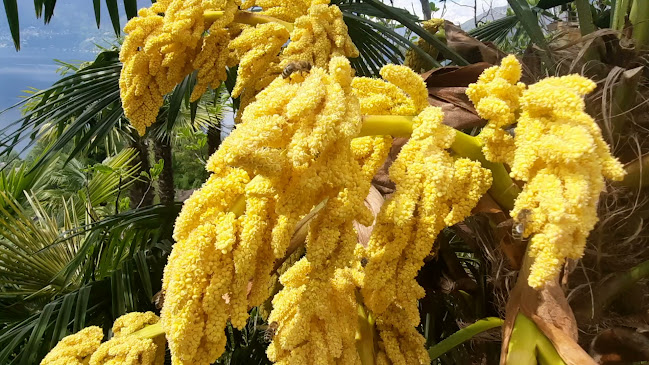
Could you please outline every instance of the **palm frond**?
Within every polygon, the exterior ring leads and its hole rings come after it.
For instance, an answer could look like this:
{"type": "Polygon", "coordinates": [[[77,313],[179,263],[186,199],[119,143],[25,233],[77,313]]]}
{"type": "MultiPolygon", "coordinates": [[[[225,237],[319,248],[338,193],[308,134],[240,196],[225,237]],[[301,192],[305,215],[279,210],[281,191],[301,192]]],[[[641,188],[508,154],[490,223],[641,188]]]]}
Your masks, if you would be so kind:
{"type": "MultiPolygon", "coordinates": [[[[353,66],[360,76],[377,76],[381,67],[389,63],[401,64],[403,60],[405,50],[412,48],[433,66],[440,67],[439,63],[426,52],[389,26],[384,25],[389,21],[395,21],[409,28],[413,27],[428,34],[425,30],[416,24],[417,18],[405,10],[370,0],[337,0],[331,2],[341,9],[345,22],[349,29],[350,37],[359,50],[360,56],[356,59],[351,60],[353,66]]],[[[448,48],[437,40],[443,48],[448,48]]]]}
{"type": "MultiPolygon", "coordinates": [[[[27,297],[33,295],[47,295],[59,290],[63,290],[65,285],[61,279],[53,280],[74,257],[82,241],[82,237],[71,237],[62,244],[51,250],[43,251],[50,243],[56,241],[61,233],[77,227],[80,223],[69,202],[63,203],[63,218],[60,222],[55,214],[49,213],[37,199],[26,193],[29,210],[19,204],[11,197],[0,190],[0,201],[2,201],[0,224],[0,275],[3,283],[0,293],[1,298],[27,297]]],[[[71,279],[72,284],[78,283],[79,275],[74,275],[71,279]]]]}
{"type": "Polygon", "coordinates": [[[3,135],[0,144],[7,147],[0,153],[8,155],[21,141],[30,140],[24,150],[28,149],[41,138],[53,133],[57,138],[54,144],[50,145],[32,168],[38,167],[52,158],[72,141],[76,140],[76,147],[69,157],[74,158],[83,147],[92,147],[97,145],[119,121],[123,114],[119,94],[119,77],[121,66],[115,50],[101,53],[93,63],[77,72],[58,81],[52,87],[38,92],[11,107],[17,107],[34,100],[39,100],[38,104],[28,111],[19,119],[11,123],[0,131],[3,135]]]}
{"type": "MultiPolygon", "coordinates": [[[[55,163],[48,165],[43,165],[35,169],[26,163],[21,163],[20,165],[0,171],[0,191],[4,192],[8,197],[21,203],[24,202],[25,197],[23,193],[25,191],[39,192],[45,188],[44,184],[52,174],[57,161],[52,161],[55,163]]],[[[4,200],[0,200],[0,207],[4,207],[4,200]]]]}
{"type": "MultiPolygon", "coordinates": [[[[127,312],[154,310],[151,301],[154,293],[159,290],[164,264],[171,249],[171,242],[163,238],[168,236],[168,230],[179,211],[180,205],[167,206],[155,206],[114,215],[87,225],[79,224],[64,231],[59,231],[53,239],[49,234],[41,243],[29,245],[30,255],[13,255],[12,269],[21,263],[32,267],[33,275],[26,275],[26,269],[19,272],[6,270],[9,259],[0,262],[5,284],[0,292],[0,364],[36,364],[63,336],[77,331],[88,325],[99,325],[107,332],[115,318],[127,312]],[[48,258],[65,253],[47,273],[41,273],[44,266],[53,265],[48,258]],[[34,277],[40,279],[41,283],[32,284],[34,277]],[[35,290],[44,283],[48,285],[44,289],[35,290]]],[[[37,216],[36,223],[31,225],[29,216],[22,216],[13,222],[22,226],[16,232],[32,232],[22,236],[27,238],[44,236],[41,231],[54,232],[55,221],[36,206],[37,216]]],[[[3,250],[16,247],[17,242],[0,239],[3,250]]]]}

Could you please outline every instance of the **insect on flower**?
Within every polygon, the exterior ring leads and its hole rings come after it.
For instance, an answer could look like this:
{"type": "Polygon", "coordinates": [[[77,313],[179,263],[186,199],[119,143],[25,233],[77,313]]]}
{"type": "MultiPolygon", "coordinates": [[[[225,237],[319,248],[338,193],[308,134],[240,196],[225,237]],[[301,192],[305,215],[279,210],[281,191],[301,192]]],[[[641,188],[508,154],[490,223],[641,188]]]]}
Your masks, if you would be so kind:
{"type": "Polygon", "coordinates": [[[361,265],[363,268],[366,267],[369,261],[369,259],[365,257],[363,257],[360,261],[361,265]]]}
{"type": "Polygon", "coordinates": [[[264,336],[263,337],[265,342],[271,342],[273,339],[277,331],[278,327],[278,323],[276,321],[272,321],[265,330],[264,332],[264,336]]]}
{"type": "Polygon", "coordinates": [[[522,209],[519,213],[516,219],[517,222],[513,225],[512,230],[512,236],[515,240],[520,241],[523,237],[523,235],[527,226],[531,221],[532,210],[528,209],[522,209]]]}
{"type": "Polygon", "coordinates": [[[285,79],[290,77],[293,73],[298,72],[302,75],[306,71],[307,73],[311,70],[312,66],[308,61],[301,60],[303,61],[296,61],[288,63],[282,72],[282,77],[285,79]]]}
{"type": "Polygon", "coordinates": [[[152,302],[159,311],[163,306],[164,302],[165,294],[164,290],[161,290],[155,294],[152,299],[152,302]]]}

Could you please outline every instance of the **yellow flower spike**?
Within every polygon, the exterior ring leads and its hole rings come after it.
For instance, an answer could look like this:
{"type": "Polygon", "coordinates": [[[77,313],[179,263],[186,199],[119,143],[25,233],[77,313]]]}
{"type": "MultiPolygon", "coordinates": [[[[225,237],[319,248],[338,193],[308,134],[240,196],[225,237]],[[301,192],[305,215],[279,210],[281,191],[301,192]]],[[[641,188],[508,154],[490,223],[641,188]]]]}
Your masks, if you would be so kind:
{"type": "Polygon", "coordinates": [[[278,55],[282,47],[289,38],[289,33],[284,26],[275,23],[257,24],[254,28],[248,28],[243,31],[240,36],[230,42],[229,48],[235,53],[240,60],[237,75],[237,80],[232,93],[233,98],[239,96],[244,89],[249,88],[254,88],[256,81],[265,75],[269,70],[268,65],[279,60],[278,55]]]}
{"type": "Polygon", "coordinates": [[[234,262],[235,272],[231,290],[230,307],[231,315],[230,319],[233,326],[241,328],[245,325],[248,318],[248,308],[261,305],[268,297],[271,284],[271,279],[270,275],[275,261],[271,245],[271,223],[275,220],[274,207],[274,199],[275,191],[271,181],[260,175],[251,181],[246,187],[246,208],[244,217],[241,224],[240,243],[234,250],[234,262]],[[250,293],[240,288],[248,289],[249,283],[252,283],[250,293]]]}
{"type": "Polygon", "coordinates": [[[276,210],[278,217],[273,229],[272,245],[276,257],[282,257],[288,245],[293,228],[300,218],[326,197],[328,187],[325,183],[337,176],[331,176],[331,166],[342,163],[346,157],[337,152],[349,144],[352,138],[360,129],[361,122],[359,105],[350,88],[351,67],[345,58],[336,58],[331,61],[330,73],[315,66],[303,81],[278,77],[266,88],[257,95],[255,101],[244,110],[241,125],[224,141],[222,147],[208,160],[208,169],[217,173],[225,166],[239,166],[254,175],[261,174],[267,176],[278,191],[276,210]]]}
{"type": "MultiPolygon", "coordinates": [[[[408,68],[398,65],[389,64],[380,69],[380,74],[384,80],[395,85],[408,94],[408,95],[412,101],[412,106],[414,110],[413,116],[421,112],[427,107],[429,106],[428,99],[428,91],[421,76],[415,73],[408,68]]],[[[393,114],[407,115],[408,110],[394,110],[393,114]]]]}
{"type": "MultiPolygon", "coordinates": [[[[333,59],[330,63],[330,72],[319,76],[325,81],[329,76],[341,82],[326,87],[324,96],[316,92],[328,102],[336,99],[330,96],[333,91],[347,96],[339,102],[347,106],[347,110],[338,111],[342,116],[333,119],[332,131],[339,130],[348,134],[324,143],[319,157],[306,168],[318,172],[312,177],[332,185],[318,199],[328,198],[325,206],[309,225],[306,255],[279,278],[284,287],[273,299],[273,309],[268,320],[280,324],[267,353],[270,359],[276,363],[289,364],[304,360],[303,352],[309,355],[305,364],[360,364],[360,359],[355,349],[357,320],[355,286],[352,272],[347,269],[355,259],[354,254],[357,236],[351,221],[357,220],[370,225],[372,217],[363,202],[369,190],[371,178],[383,162],[390,148],[389,137],[367,137],[351,143],[353,133],[358,133],[360,114],[358,103],[351,93],[350,68],[345,60],[333,59]]],[[[287,111],[292,109],[294,116],[300,120],[309,120],[304,114],[312,108],[288,107],[287,111]]],[[[311,103],[314,98],[299,95],[291,101],[300,105],[311,103]]],[[[335,110],[325,106],[320,108],[325,116],[335,110]]],[[[318,79],[310,75],[305,82],[318,79]]],[[[317,121],[313,120],[312,128],[317,129],[317,121]]],[[[301,171],[306,167],[298,166],[296,171],[301,171]]],[[[308,138],[306,132],[299,138],[308,138]]],[[[297,188],[294,193],[305,191],[297,188]]]]}
{"type": "Polygon", "coordinates": [[[552,77],[542,80],[524,91],[520,101],[521,113],[516,130],[515,147],[511,176],[527,183],[519,196],[511,213],[524,226],[524,236],[534,235],[530,241],[530,256],[534,258],[528,282],[533,288],[540,288],[557,276],[566,258],[578,259],[582,256],[588,234],[597,222],[597,204],[600,193],[604,187],[604,178],[622,179],[624,175],[623,167],[611,154],[595,121],[584,112],[583,96],[594,89],[595,85],[592,81],[577,75],[556,78],[552,77]]]}
{"type": "Polygon", "coordinates": [[[488,120],[488,124],[484,127],[479,136],[483,144],[483,151],[487,160],[494,162],[505,162],[511,164],[514,154],[514,141],[512,136],[503,129],[514,123],[516,118],[521,94],[526,86],[519,82],[521,75],[521,67],[515,56],[511,55],[503,59],[500,66],[494,66],[484,71],[480,76],[477,83],[470,84],[466,91],[467,94],[475,106],[476,110],[481,117],[488,120]]]}
{"type": "Polygon", "coordinates": [[[79,365],[88,364],[90,357],[99,347],[103,338],[103,331],[100,327],[92,326],[83,329],[76,333],[65,337],[57,343],[57,344],[43,359],[40,364],[43,365],[79,365]]]}
{"type": "Polygon", "coordinates": [[[130,335],[149,325],[155,324],[159,321],[159,317],[152,312],[132,312],[119,317],[114,323],[112,328],[114,335],[112,339],[102,344],[90,358],[89,365],[160,365],[164,364],[165,354],[165,338],[162,336],[152,339],[135,336],[130,335]]]}
{"type": "Polygon", "coordinates": [[[307,14],[310,7],[317,4],[329,4],[329,0],[245,0],[241,7],[243,9],[248,9],[254,6],[261,7],[262,9],[261,14],[277,18],[292,23],[299,17],[307,14]]]}
{"type": "Polygon", "coordinates": [[[216,85],[226,77],[223,71],[227,60],[225,47],[229,41],[229,34],[225,29],[233,20],[239,4],[238,0],[170,0],[157,2],[149,8],[141,9],[136,17],[130,20],[124,29],[127,34],[120,53],[120,59],[123,63],[120,79],[120,95],[126,116],[141,135],[145,132],[146,128],[155,122],[165,94],[170,93],[178,83],[195,69],[199,69],[197,88],[192,96],[193,101],[199,98],[208,85],[216,85]],[[222,16],[214,22],[207,35],[203,36],[206,26],[203,15],[206,10],[222,10],[222,16]]]}
{"type": "MultiPolygon", "coordinates": [[[[240,296],[240,292],[234,292],[231,286],[235,269],[233,251],[237,246],[240,222],[233,213],[228,211],[238,200],[249,180],[247,174],[241,169],[226,169],[221,177],[214,175],[186,202],[177,220],[174,237],[177,241],[165,267],[163,282],[165,298],[161,316],[161,322],[167,336],[174,364],[209,364],[215,361],[224,350],[226,341],[224,328],[231,313],[227,301],[233,296],[240,296]],[[195,299],[188,300],[188,296],[195,299]]],[[[246,285],[236,289],[245,293],[247,289],[246,285]]]]}
{"type": "Polygon", "coordinates": [[[396,191],[383,206],[376,220],[375,227],[365,254],[369,259],[365,271],[362,292],[365,304],[376,316],[376,321],[383,348],[381,352],[394,364],[426,364],[430,362],[424,346],[424,339],[416,330],[420,318],[417,301],[424,296],[424,292],[414,279],[430,252],[436,236],[445,226],[463,220],[491,185],[491,173],[476,162],[465,159],[454,160],[447,151],[455,137],[455,130],[442,124],[443,115],[440,108],[426,107],[413,121],[413,131],[410,139],[402,149],[390,169],[390,178],[396,183],[396,191]]]}
{"type": "Polygon", "coordinates": [[[116,337],[102,344],[92,356],[88,365],[160,365],[164,364],[164,355],[161,362],[156,362],[157,356],[156,357],[157,348],[156,344],[150,339],[139,338],[132,336],[116,337]]]}
{"type": "MultiPolygon", "coordinates": [[[[417,73],[421,73],[430,69],[429,63],[422,58],[417,52],[411,48],[406,51],[406,55],[403,64],[417,73]]],[[[435,35],[438,31],[444,24],[444,19],[432,19],[421,22],[421,26],[429,33],[435,35]]],[[[437,58],[439,51],[433,46],[422,38],[417,40],[416,45],[421,48],[434,59],[437,58]]]]}
{"type": "Polygon", "coordinates": [[[446,225],[450,226],[460,222],[466,217],[471,215],[471,211],[477,204],[480,199],[487,191],[492,183],[492,175],[490,170],[483,168],[479,162],[464,158],[454,161],[454,178],[456,183],[454,191],[448,194],[452,196],[451,200],[459,203],[454,205],[451,211],[444,219],[446,225]],[[453,196],[454,192],[462,195],[453,196]]]}
{"type": "Polygon", "coordinates": [[[226,299],[229,292],[233,271],[233,258],[230,252],[237,229],[237,222],[233,213],[222,213],[215,216],[213,222],[203,224],[194,230],[185,241],[177,242],[167,264],[163,286],[166,294],[162,312],[162,325],[166,334],[174,364],[211,364],[224,352],[226,340],[224,330],[228,317],[228,310],[226,299]]]}
{"type": "Polygon", "coordinates": [[[386,65],[380,70],[383,80],[361,77],[354,78],[352,82],[352,87],[360,102],[363,115],[381,114],[404,115],[418,115],[428,104],[427,99],[428,93],[427,89],[421,76],[415,73],[410,69],[404,66],[390,65],[386,65]]]}
{"type": "Polygon", "coordinates": [[[308,14],[295,19],[294,28],[291,34],[291,41],[281,54],[282,66],[286,66],[290,61],[306,61],[315,66],[327,69],[330,59],[339,56],[350,58],[358,57],[358,50],[349,37],[347,27],[342,18],[342,13],[336,5],[327,6],[328,3],[316,3],[308,8],[308,14]]]}

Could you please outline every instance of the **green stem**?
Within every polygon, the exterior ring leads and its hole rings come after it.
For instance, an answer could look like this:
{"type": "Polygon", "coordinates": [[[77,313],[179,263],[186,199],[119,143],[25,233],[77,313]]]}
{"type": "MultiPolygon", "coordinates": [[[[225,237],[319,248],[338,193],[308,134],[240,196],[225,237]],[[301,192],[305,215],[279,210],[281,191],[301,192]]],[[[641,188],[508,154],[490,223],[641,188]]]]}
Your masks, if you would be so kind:
{"type": "Polygon", "coordinates": [[[370,311],[364,306],[359,292],[356,293],[358,304],[358,328],[356,334],[356,346],[362,365],[375,365],[376,351],[375,343],[376,337],[375,320],[370,311]]]}
{"type": "Polygon", "coordinates": [[[620,31],[624,29],[625,23],[625,19],[629,10],[630,4],[630,0],[617,0],[615,4],[615,8],[612,16],[611,27],[616,30],[620,31]]]}
{"type": "Polygon", "coordinates": [[[521,313],[518,313],[514,325],[510,339],[507,357],[505,364],[510,365],[536,365],[538,361],[542,365],[566,365],[551,342],[532,320],[521,313]]]}
{"type": "Polygon", "coordinates": [[[615,185],[631,187],[636,187],[634,188],[649,186],[649,153],[648,153],[627,164],[625,167],[627,174],[622,181],[614,183],[615,185]]]}
{"type": "MultiPolygon", "coordinates": [[[[493,182],[489,191],[494,200],[504,208],[510,210],[513,208],[515,200],[521,190],[513,181],[503,164],[487,161],[482,151],[482,144],[478,138],[456,130],[456,136],[451,148],[457,155],[481,162],[482,166],[491,170],[493,178],[493,182]]],[[[371,115],[367,115],[363,117],[363,123],[359,137],[371,135],[391,135],[397,137],[408,137],[412,132],[412,122],[413,116],[371,115]]]]}
{"type": "Polygon", "coordinates": [[[503,164],[491,162],[487,160],[482,152],[482,145],[479,138],[465,134],[457,130],[455,140],[450,148],[461,157],[466,157],[480,162],[484,168],[491,170],[493,179],[492,185],[489,192],[494,199],[498,203],[504,208],[509,210],[513,209],[514,202],[521,190],[513,181],[510,177],[508,172],[503,164]]]}
{"type": "Polygon", "coordinates": [[[638,50],[642,50],[649,47],[649,0],[633,0],[632,6],[629,17],[631,22],[633,25],[633,36],[638,50]]]}
{"type": "Polygon", "coordinates": [[[593,21],[590,4],[588,0],[575,0],[575,4],[578,16],[580,29],[582,36],[585,36],[595,31],[596,29],[593,21]]]}
{"type": "Polygon", "coordinates": [[[150,325],[147,326],[131,334],[134,336],[141,338],[154,338],[160,335],[164,335],[164,331],[159,321],[157,323],[150,325]]]}
{"type": "Polygon", "coordinates": [[[466,327],[461,329],[442,341],[429,348],[428,352],[431,359],[432,360],[436,359],[461,344],[469,340],[478,334],[494,328],[502,326],[504,322],[502,319],[494,317],[487,317],[476,322],[466,327]]]}

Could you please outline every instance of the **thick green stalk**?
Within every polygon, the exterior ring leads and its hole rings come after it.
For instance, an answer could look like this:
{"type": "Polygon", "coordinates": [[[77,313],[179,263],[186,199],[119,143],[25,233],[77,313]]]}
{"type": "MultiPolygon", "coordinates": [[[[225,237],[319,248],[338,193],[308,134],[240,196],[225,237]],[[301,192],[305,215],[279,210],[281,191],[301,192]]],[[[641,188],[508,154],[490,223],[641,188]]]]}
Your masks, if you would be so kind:
{"type": "Polygon", "coordinates": [[[545,365],[566,365],[550,341],[536,325],[531,319],[519,312],[516,318],[510,339],[507,357],[505,364],[510,365],[534,365],[538,364],[545,365]]]}
{"type": "Polygon", "coordinates": [[[362,303],[362,298],[357,291],[358,307],[358,328],[356,334],[356,346],[362,365],[375,365],[376,351],[375,345],[376,335],[375,321],[371,313],[362,303]]]}
{"type": "Polygon", "coordinates": [[[636,49],[641,50],[649,48],[649,0],[633,0],[629,18],[633,26],[633,37],[635,41],[636,49]]]}
{"type": "Polygon", "coordinates": [[[629,10],[630,6],[630,0],[616,0],[614,11],[612,16],[611,27],[616,30],[623,30],[625,23],[625,19],[629,10]]]}
{"type": "Polygon", "coordinates": [[[450,148],[460,156],[469,158],[480,162],[487,169],[491,170],[493,179],[492,185],[489,192],[494,199],[498,203],[504,208],[509,210],[513,209],[514,202],[521,190],[513,181],[510,177],[508,172],[503,164],[491,162],[487,160],[482,152],[482,145],[479,138],[457,131],[455,140],[450,148]]]}
{"type": "MultiPolygon", "coordinates": [[[[510,210],[513,208],[515,199],[520,192],[520,188],[513,182],[503,164],[487,161],[482,151],[482,145],[479,139],[457,130],[455,140],[451,146],[451,150],[461,157],[466,157],[481,163],[483,167],[491,170],[493,178],[493,182],[489,191],[492,197],[504,208],[510,210]]],[[[363,125],[359,136],[378,135],[391,135],[397,137],[408,137],[412,132],[412,120],[413,116],[367,115],[363,117],[363,125]]]]}
{"type": "Polygon", "coordinates": [[[502,326],[504,322],[502,319],[494,317],[487,317],[476,322],[466,327],[461,329],[442,341],[429,348],[428,352],[431,359],[432,360],[436,359],[461,344],[471,339],[475,336],[490,329],[502,326]]]}
{"type": "Polygon", "coordinates": [[[575,4],[578,16],[581,35],[585,36],[595,31],[596,29],[593,21],[590,4],[588,0],[575,0],[575,4]]]}
{"type": "Polygon", "coordinates": [[[164,331],[159,321],[157,323],[150,325],[147,326],[131,334],[134,336],[141,338],[154,338],[160,335],[164,335],[164,331]]]}

